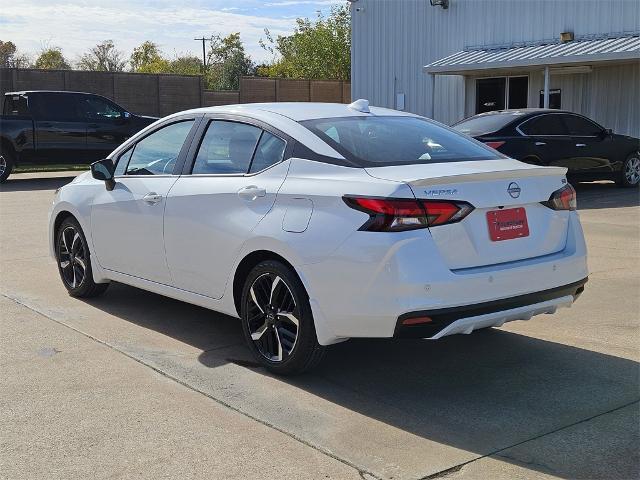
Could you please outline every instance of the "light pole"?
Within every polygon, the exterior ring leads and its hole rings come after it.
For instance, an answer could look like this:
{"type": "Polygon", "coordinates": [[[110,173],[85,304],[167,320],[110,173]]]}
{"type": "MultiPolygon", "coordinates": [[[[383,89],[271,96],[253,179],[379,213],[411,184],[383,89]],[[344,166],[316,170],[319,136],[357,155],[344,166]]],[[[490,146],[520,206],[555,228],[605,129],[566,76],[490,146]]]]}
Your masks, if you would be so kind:
{"type": "Polygon", "coordinates": [[[203,36],[202,38],[195,38],[194,40],[203,42],[202,43],[202,47],[203,63],[203,74],[206,70],[206,48],[205,43],[208,39],[203,36]]]}

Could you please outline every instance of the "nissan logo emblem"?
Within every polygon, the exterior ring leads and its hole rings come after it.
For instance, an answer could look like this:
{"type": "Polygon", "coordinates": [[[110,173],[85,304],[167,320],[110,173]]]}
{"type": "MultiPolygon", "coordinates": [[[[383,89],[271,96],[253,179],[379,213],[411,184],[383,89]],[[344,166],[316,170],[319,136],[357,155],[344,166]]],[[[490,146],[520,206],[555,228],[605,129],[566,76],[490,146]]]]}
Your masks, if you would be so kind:
{"type": "Polygon", "coordinates": [[[513,182],[511,182],[508,187],[507,191],[512,198],[516,198],[520,197],[521,189],[517,183],[513,182]]]}

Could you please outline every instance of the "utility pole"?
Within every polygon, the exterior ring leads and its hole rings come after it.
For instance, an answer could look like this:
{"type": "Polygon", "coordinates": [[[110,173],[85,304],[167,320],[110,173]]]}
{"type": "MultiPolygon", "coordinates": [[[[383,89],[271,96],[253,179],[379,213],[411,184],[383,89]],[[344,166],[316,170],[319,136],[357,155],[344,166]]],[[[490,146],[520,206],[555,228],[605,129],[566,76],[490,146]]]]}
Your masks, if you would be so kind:
{"type": "Polygon", "coordinates": [[[203,63],[203,74],[206,70],[206,48],[205,43],[208,39],[203,36],[202,38],[195,38],[194,40],[203,42],[202,43],[202,47],[203,63]]]}

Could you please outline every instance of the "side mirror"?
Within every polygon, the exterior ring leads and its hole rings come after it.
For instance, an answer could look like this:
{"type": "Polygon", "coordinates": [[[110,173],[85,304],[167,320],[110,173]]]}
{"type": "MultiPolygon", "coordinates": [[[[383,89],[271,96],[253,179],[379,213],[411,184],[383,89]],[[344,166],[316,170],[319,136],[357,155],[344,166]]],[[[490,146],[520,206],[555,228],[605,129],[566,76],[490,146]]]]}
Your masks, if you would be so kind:
{"type": "Polygon", "coordinates": [[[90,167],[93,178],[100,180],[105,182],[106,189],[111,192],[114,188],[116,183],[114,179],[114,167],[113,163],[111,159],[104,159],[92,163],[90,167]]]}
{"type": "Polygon", "coordinates": [[[605,129],[605,135],[609,135],[607,136],[613,135],[613,133],[614,133],[612,129],[605,129]]]}

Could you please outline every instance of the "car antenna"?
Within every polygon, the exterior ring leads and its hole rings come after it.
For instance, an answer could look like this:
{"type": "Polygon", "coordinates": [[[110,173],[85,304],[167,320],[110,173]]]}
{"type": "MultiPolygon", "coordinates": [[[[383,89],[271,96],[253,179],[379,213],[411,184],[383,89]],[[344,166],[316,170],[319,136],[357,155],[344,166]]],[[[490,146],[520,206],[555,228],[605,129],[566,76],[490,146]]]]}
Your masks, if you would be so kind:
{"type": "Polygon", "coordinates": [[[369,107],[369,101],[365,99],[359,99],[355,101],[348,105],[348,108],[358,111],[362,113],[371,113],[369,107]]]}

